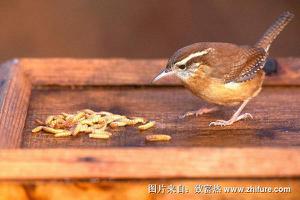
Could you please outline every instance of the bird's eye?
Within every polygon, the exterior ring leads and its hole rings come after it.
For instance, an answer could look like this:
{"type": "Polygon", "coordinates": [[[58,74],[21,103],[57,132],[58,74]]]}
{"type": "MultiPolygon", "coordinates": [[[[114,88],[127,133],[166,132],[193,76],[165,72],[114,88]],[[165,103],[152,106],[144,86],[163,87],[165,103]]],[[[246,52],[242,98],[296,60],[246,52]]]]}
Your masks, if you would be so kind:
{"type": "Polygon", "coordinates": [[[182,70],[183,70],[187,67],[184,65],[179,65],[178,68],[182,70]]]}

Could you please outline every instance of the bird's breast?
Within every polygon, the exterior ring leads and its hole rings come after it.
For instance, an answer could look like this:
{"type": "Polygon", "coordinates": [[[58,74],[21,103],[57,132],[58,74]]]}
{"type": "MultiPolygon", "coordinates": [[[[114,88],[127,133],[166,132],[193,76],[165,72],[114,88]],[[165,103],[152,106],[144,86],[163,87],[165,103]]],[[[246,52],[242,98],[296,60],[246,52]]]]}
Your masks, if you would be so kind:
{"type": "Polygon", "coordinates": [[[209,102],[221,105],[235,105],[255,96],[260,92],[264,77],[264,72],[262,71],[257,73],[255,77],[252,79],[241,83],[235,82],[226,83],[222,80],[214,78],[208,76],[204,73],[199,73],[195,76],[193,76],[186,80],[184,82],[185,87],[191,91],[195,95],[209,102]]]}

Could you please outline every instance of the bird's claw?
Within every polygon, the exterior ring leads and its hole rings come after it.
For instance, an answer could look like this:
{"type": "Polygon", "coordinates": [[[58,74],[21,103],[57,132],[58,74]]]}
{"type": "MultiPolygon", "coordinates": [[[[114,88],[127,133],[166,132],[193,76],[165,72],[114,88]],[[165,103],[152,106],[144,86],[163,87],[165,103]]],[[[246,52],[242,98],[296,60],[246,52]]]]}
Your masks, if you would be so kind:
{"type": "Polygon", "coordinates": [[[183,115],[179,116],[179,119],[184,119],[186,117],[195,115],[197,117],[203,114],[203,112],[194,111],[190,111],[188,112],[183,115]]]}
{"type": "Polygon", "coordinates": [[[179,116],[179,119],[182,119],[189,116],[195,115],[197,117],[207,113],[210,113],[218,110],[218,107],[214,107],[210,108],[204,108],[198,109],[200,110],[186,112],[184,115],[179,116]]]}
{"type": "MultiPolygon", "coordinates": [[[[179,116],[179,119],[184,119],[186,117],[190,116],[195,115],[195,112],[194,111],[190,111],[184,114],[179,116]]],[[[197,114],[196,115],[197,117],[197,114]]]]}
{"type": "Polygon", "coordinates": [[[238,121],[244,119],[250,118],[253,119],[253,116],[249,113],[245,113],[239,116],[235,119],[231,119],[227,121],[225,120],[218,120],[214,122],[212,122],[208,125],[211,126],[227,126],[233,124],[233,123],[238,121]]]}
{"type": "Polygon", "coordinates": [[[236,122],[237,121],[244,119],[250,118],[253,119],[253,116],[249,113],[245,113],[241,115],[237,118],[236,122]]]}
{"type": "Polygon", "coordinates": [[[212,122],[208,125],[211,126],[223,126],[232,125],[230,124],[234,123],[229,120],[228,121],[222,120],[218,120],[214,122],[212,122]]]}

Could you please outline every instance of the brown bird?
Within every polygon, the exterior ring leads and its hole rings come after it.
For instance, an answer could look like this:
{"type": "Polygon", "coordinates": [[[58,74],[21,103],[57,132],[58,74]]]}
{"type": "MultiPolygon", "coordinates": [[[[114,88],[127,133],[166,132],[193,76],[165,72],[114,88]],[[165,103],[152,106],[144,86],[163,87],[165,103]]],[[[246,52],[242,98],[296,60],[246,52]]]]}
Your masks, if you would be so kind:
{"type": "MultiPolygon", "coordinates": [[[[181,79],[185,87],[191,91],[194,95],[214,104],[226,106],[234,106],[242,103],[238,109],[229,120],[218,120],[209,124],[209,126],[213,125],[218,126],[225,126],[230,125],[237,121],[248,118],[253,118],[250,113],[241,114],[242,111],[246,104],[261,91],[262,84],[266,73],[262,70],[267,59],[269,47],[273,41],[292,19],[294,15],[289,12],[283,12],[273,24],[256,44],[252,46],[240,46],[235,44],[227,43],[206,42],[196,43],[177,50],[168,61],[166,68],[152,81],[154,82],[168,75],[174,75],[181,79]]],[[[182,118],[192,115],[200,115],[218,110],[217,106],[209,108],[202,108],[196,111],[187,112],[182,118]]]]}

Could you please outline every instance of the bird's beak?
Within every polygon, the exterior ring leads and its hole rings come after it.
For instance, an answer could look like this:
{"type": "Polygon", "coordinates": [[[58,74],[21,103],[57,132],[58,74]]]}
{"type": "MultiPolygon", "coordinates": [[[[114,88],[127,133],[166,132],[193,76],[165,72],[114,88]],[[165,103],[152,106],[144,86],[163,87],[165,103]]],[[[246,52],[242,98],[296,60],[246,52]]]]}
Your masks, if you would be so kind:
{"type": "Polygon", "coordinates": [[[165,69],[161,71],[152,81],[152,83],[153,83],[162,78],[165,77],[169,76],[174,74],[174,71],[171,71],[167,69],[165,69]]]}

